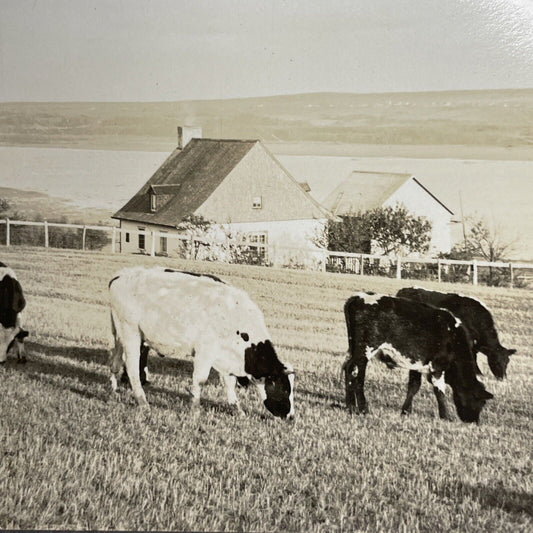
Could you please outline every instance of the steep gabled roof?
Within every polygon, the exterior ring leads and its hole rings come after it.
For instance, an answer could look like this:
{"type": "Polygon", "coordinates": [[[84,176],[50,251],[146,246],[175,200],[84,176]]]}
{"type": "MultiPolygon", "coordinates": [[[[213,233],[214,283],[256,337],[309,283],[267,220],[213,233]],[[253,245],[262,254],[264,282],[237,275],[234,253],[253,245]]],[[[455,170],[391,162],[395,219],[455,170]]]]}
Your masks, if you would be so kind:
{"type": "Polygon", "coordinates": [[[198,139],[192,139],[183,150],[176,149],[147,182],[121,209],[114,214],[113,218],[143,222],[169,226],[174,226],[187,216],[195,212],[258,141],[198,139]],[[150,210],[149,190],[155,194],[172,194],[175,196],[156,212],[150,210]]]}
{"type": "Polygon", "coordinates": [[[396,191],[411,179],[419,186],[432,198],[451,214],[454,213],[449,209],[411,174],[375,172],[353,171],[348,178],[339,184],[328,196],[323,203],[324,207],[336,215],[343,215],[348,213],[363,212],[382,206],[396,191]]]}
{"type": "Polygon", "coordinates": [[[382,206],[385,201],[401,186],[411,178],[410,174],[371,172],[353,171],[348,178],[339,184],[328,196],[323,203],[324,207],[337,215],[347,214],[353,212],[364,212],[382,206]]]}

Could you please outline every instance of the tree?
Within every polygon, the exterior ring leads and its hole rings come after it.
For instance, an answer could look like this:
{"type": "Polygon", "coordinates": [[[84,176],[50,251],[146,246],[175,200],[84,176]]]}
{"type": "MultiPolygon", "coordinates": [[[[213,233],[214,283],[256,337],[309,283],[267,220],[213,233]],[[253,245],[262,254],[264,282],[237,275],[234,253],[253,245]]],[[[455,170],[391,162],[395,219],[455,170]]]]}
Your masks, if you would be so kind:
{"type": "MultiPolygon", "coordinates": [[[[509,240],[502,237],[500,227],[496,226],[491,227],[487,221],[481,217],[469,216],[465,218],[465,224],[470,226],[465,235],[464,241],[456,244],[449,253],[444,255],[444,258],[465,260],[480,259],[490,262],[506,261],[508,254],[513,251],[517,240],[509,240]]],[[[486,281],[489,285],[499,285],[505,282],[506,272],[489,267],[488,274],[486,281]]]]}
{"type": "Polygon", "coordinates": [[[191,214],[186,217],[175,227],[189,237],[189,243],[180,242],[179,252],[187,258],[192,259],[196,259],[200,245],[200,241],[205,240],[206,235],[213,225],[213,223],[200,215],[191,214]]]}
{"type": "Polygon", "coordinates": [[[513,251],[516,240],[509,241],[502,238],[500,227],[490,227],[486,220],[482,218],[467,217],[467,221],[469,221],[471,226],[466,236],[466,241],[462,248],[473,257],[480,256],[487,261],[494,262],[505,260],[506,256],[513,251]]]}
{"type": "Polygon", "coordinates": [[[355,253],[370,253],[371,242],[360,214],[351,214],[341,217],[341,221],[329,221],[322,236],[317,240],[317,244],[325,246],[330,250],[355,253]]]}
{"type": "Polygon", "coordinates": [[[393,254],[397,255],[413,253],[425,253],[430,247],[432,224],[427,218],[414,215],[408,211],[405,206],[398,204],[394,207],[379,207],[366,212],[362,216],[367,233],[385,255],[393,254]]]}
{"type": "Polygon", "coordinates": [[[370,253],[373,245],[377,245],[381,254],[405,254],[417,252],[426,252],[430,245],[432,224],[425,217],[421,217],[411,214],[404,205],[397,205],[393,207],[379,207],[363,213],[352,213],[342,217],[340,222],[328,222],[326,230],[328,249],[332,250],[359,253],[370,253]]]}
{"type": "Polygon", "coordinates": [[[11,209],[11,205],[9,201],[3,198],[0,198],[0,217],[4,217],[8,214],[11,209]]]}

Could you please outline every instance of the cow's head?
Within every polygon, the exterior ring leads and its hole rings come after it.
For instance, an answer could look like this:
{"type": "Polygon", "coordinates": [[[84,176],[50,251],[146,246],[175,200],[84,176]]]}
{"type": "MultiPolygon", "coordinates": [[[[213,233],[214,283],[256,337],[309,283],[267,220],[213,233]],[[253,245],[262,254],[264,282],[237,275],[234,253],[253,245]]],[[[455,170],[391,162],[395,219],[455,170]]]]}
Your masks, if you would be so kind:
{"type": "Polygon", "coordinates": [[[471,338],[466,328],[461,324],[452,329],[452,342],[449,346],[449,351],[452,359],[448,368],[445,373],[446,382],[451,386],[453,393],[453,398],[459,418],[464,422],[479,422],[479,416],[487,400],[493,398],[492,394],[485,389],[484,384],[477,379],[475,358],[472,349],[471,338]]]}
{"type": "MultiPolygon", "coordinates": [[[[490,354],[487,355],[487,361],[490,369],[494,376],[500,380],[506,377],[506,370],[510,360],[510,356],[517,351],[514,349],[507,349],[500,345],[497,350],[493,350],[490,354]]],[[[481,351],[485,353],[482,348],[481,347],[481,351]]]]}
{"type": "Polygon", "coordinates": [[[293,394],[294,378],[294,372],[291,367],[280,362],[277,356],[274,348],[270,340],[266,340],[257,344],[253,344],[245,350],[245,371],[256,379],[264,381],[266,399],[263,401],[265,406],[274,416],[289,419],[294,419],[294,398],[293,394]]]}
{"type": "Polygon", "coordinates": [[[493,395],[485,389],[484,385],[476,379],[475,385],[471,388],[466,388],[452,387],[454,403],[455,403],[458,416],[463,422],[472,423],[479,423],[480,414],[487,400],[492,399],[493,395]]]}

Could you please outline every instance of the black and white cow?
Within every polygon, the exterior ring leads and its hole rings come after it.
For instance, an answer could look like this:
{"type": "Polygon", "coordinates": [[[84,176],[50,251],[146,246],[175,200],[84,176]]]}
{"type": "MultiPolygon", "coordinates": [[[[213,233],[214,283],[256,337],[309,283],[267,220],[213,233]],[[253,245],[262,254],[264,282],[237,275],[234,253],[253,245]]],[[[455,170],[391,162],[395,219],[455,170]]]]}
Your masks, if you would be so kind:
{"type": "MultiPolygon", "coordinates": [[[[465,326],[469,331],[473,344],[474,359],[476,359],[477,353],[481,352],[485,354],[490,368],[495,377],[502,380],[506,375],[506,371],[511,355],[515,353],[516,349],[507,349],[500,344],[491,313],[485,305],[477,299],[454,293],[446,293],[415,287],[410,287],[399,290],[397,296],[430,304],[437,307],[444,308],[452,312],[465,326]]],[[[480,372],[476,364],[477,373],[480,372]]]]}
{"type": "Polygon", "coordinates": [[[465,422],[478,422],[480,413],[487,399],[493,397],[477,379],[468,331],[450,312],[423,303],[400,298],[369,293],[358,293],[347,300],[344,307],[349,345],[348,357],[343,365],[345,376],[346,398],[347,407],[353,411],[357,400],[359,412],[366,413],[368,409],[364,391],[366,365],[374,357],[390,368],[401,367],[409,370],[409,380],[407,397],[402,407],[402,414],[410,413],[413,398],[420,388],[422,374],[426,374],[437,398],[440,418],[449,418],[444,397],[445,382],[451,386],[458,415],[465,422]]]}
{"type": "Polygon", "coordinates": [[[121,270],[110,282],[111,316],[115,345],[110,358],[112,389],[117,390],[117,376],[125,365],[136,401],[142,406],[149,406],[139,379],[139,363],[142,344],[161,354],[172,355],[179,351],[194,354],[194,367],[192,379],[193,404],[200,403],[200,385],[206,381],[212,368],[218,371],[225,384],[229,403],[240,409],[235,389],[237,377],[247,377],[255,384],[266,408],[275,416],[292,419],[294,415],[293,387],[294,373],[290,365],[282,363],[278,358],[266,327],[262,312],[244,291],[229,285],[216,277],[161,268],[132,267],[121,270]]]}
{"type": "Polygon", "coordinates": [[[16,353],[18,362],[25,362],[24,339],[29,333],[22,328],[21,313],[26,304],[22,288],[12,269],[0,262],[0,364],[6,363],[7,357],[7,353],[11,350],[16,353]]]}

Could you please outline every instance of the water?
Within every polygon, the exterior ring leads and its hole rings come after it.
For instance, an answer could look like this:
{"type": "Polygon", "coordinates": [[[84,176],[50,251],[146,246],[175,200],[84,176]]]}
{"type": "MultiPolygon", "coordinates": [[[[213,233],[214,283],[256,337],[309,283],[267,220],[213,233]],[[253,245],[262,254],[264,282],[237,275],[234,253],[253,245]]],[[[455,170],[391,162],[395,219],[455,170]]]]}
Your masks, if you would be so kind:
{"type": "MultiPolygon", "coordinates": [[[[498,229],[505,240],[518,240],[513,257],[533,259],[533,216],[530,211],[533,198],[533,161],[400,158],[372,157],[345,157],[280,155],[278,159],[298,181],[307,181],[311,187],[311,193],[320,201],[354,170],[366,170],[411,173],[460,218],[461,212],[459,193],[462,197],[464,214],[485,217],[489,223],[498,229]]],[[[170,154],[163,152],[117,151],[49,148],[0,147],[0,186],[36,191],[69,200],[78,206],[106,209],[113,212],[121,208],[139,189],[170,154]]]]}
{"type": "Polygon", "coordinates": [[[0,186],[40,192],[53,196],[69,200],[78,206],[99,208],[115,211],[122,207],[137,191],[157,169],[169,154],[160,152],[115,151],[51,148],[0,147],[0,186]]]}

